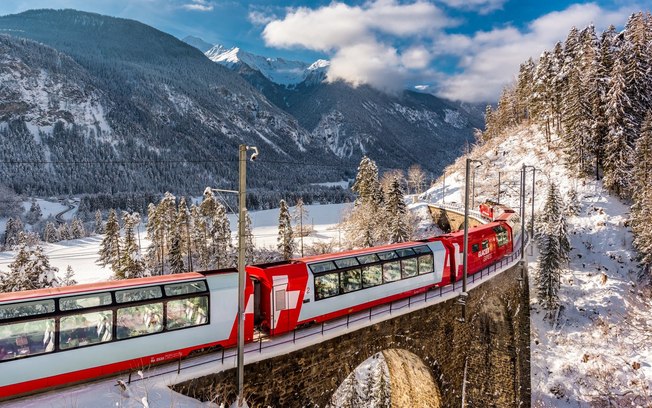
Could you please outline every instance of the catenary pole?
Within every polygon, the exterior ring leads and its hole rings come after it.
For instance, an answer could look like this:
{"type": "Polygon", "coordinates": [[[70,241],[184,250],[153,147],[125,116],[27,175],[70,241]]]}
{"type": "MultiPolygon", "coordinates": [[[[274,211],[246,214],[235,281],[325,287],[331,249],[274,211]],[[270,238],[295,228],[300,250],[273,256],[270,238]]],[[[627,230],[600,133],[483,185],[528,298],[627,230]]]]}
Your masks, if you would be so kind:
{"type": "Polygon", "coordinates": [[[238,278],[238,314],[237,343],[238,353],[237,357],[238,379],[238,391],[237,408],[245,406],[243,395],[244,379],[244,332],[245,310],[245,237],[246,187],[246,159],[247,145],[239,145],[239,218],[238,223],[239,229],[238,278]]]}

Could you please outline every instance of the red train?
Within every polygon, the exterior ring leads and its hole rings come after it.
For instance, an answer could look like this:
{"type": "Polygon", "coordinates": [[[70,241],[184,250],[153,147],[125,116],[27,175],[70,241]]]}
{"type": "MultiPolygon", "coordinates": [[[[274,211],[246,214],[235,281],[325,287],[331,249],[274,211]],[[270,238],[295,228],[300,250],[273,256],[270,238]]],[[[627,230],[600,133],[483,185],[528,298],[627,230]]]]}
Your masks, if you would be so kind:
{"type": "MultiPolygon", "coordinates": [[[[5,399],[183,357],[193,352],[218,347],[233,347],[236,341],[237,291],[237,270],[198,272],[22,292],[0,294],[0,399],[5,399]]],[[[245,333],[246,341],[252,341],[255,328],[274,336],[314,322],[321,322],[446,285],[461,278],[463,232],[458,232],[429,239],[298,259],[285,262],[247,266],[245,333]]],[[[469,230],[469,274],[475,273],[512,252],[518,224],[513,212],[501,219],[469,230]]]]}

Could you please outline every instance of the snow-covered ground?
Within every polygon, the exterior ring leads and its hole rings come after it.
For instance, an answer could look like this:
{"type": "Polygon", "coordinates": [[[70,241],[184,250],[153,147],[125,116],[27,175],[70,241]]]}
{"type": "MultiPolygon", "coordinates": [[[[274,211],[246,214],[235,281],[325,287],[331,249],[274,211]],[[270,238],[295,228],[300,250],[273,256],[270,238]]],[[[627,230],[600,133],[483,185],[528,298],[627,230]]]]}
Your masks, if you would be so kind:
{"type": "MultiPolygon", "coordinates": [[[[485,200],[498,198],[498,171],[501,175],[500,202],[518,208],[519,172],[523,164],[537,167],[535,212],[543,208],[548,186],[551,181],[558,185],[564,198],[571,189],[576,189],[582,205],[580,214],[569,219],[569,231],[572,247],[570,263],[563,275],[559,294],[562,306],[557,321],[544,318],[546,314],[538,304],[536,288],[536,250],[529,257],[532,326],[531,345],[532,407],[652,407],[652,318],[649,313],[652,308],[650,287],[639,281],[640,268],[635,261],[631,231],[625,226],[629,216],[629,207],[604,190],[600,182],[577,178],[566,169],[553,141],[550,150],[542,134],[530,128],[521,128],[506,138],[491,141],[472,151],[471,158],[483,161],[475,170],[476,204],[485,200]]],[[[446,170],[445,193],[442,177],[426,194],[428,199],[437,202],[462,202],[464,186],[464,157],[446,170]]],[[[527,173],[526,213],[529,220],[531,210],[531,188],[532,172],[527,173]]]]}
{"type": "MultiPolygon", "coordinates": [[[[108,280],[112,275],[111,269],[96,264],[100,245],[103,235],[74,240],[63,241],[51,244],[43,244],[45,254],[49,257],[51,265],[58,268],[61,275],[65,273],[67,266],[71,266],[75,274],[75,280],[79,283],[89,283],[108,280]]],[[[308,212],[308,224],[314,225],[314,233],[304,239],[304,245],[308,246],[317,241],[332,241],[337,244],[343,233],[337,228],[343,213],[351,204],[331,204],[327,205],[305,205],[308,212]]],[[[257,247],[264,248],[275,247],[277,242],[279,209],[255,211],[250,212],[253,227],[254,243],[257,247]]],[[[37,200],[42,210],[44,218],[66,210],[69,206],[54,202],[37,200]]],[[[5,272],[16,255],[15,251],[0,252],[0,271],[5,272]]],[[[144,231],[144,224],[140,224],[138,233],[141,248],[146,248],[149,244],[144,231]]],[[[230,213],[229,218],[233,235],[234,243],[237,243],[237,216],[230,213]]],[[[64,219],[71,219],[76,211],[71,211],[64,214],[64,219]]],[[[25,202],[23,206],[28,209],[32,202],[25,202]]]]}

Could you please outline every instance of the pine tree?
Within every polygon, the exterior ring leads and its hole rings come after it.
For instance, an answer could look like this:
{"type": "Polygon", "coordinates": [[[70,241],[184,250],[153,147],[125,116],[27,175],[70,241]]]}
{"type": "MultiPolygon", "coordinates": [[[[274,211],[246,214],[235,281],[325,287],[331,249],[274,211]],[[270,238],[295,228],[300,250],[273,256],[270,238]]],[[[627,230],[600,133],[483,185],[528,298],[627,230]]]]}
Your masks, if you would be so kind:
{"type": "Polygon", "coordinates": [[[59,282],[56,277],[58,269],[50,266],[49,260],[43,251],[42,247],[38,246],[32,248],[25,245],[21,245],[15,259],[9,266],[9,272],[3,277],[2,282],[3,286],[0,291],[4,292],[8,292],[39,289],[59,286],[59,282]]]}
{"type": "Polygon", "coordinates": [[[212,263],[217,268],[224,268],[232,266],[232,254],[233,250],[230,226],[225,207],[221,203],[216,203],[213,213],[212,226],[210,231],[213,245],[212,246],[212,253],[211,255],[212,263]]]}
{"type": "Polygon", "coordinates": [[[181,197],[178,208],[175,222],[179,240],[180,252],[181,256],[187,259],[186,269],[191,268],[191,251],[190,228],[190,214],[185,197],[181,197]]]}
{"type": "Polygon", "coordinates": [[[78,239],[82,238],[86,236],[86,232],[84,226],[82,222],[79,218],[75,217],[74,217],[72,221],[71,228],[71,235],[72,239],[78,239]]]}
{"type": "Polygon", "coordinates": [[[544,131],[548,145],[550,144],[554,118],[553,109],[553,95],[554,89],[552,84],[554,79],[554,74],[552,71],[553,58],[550,52],[544,51],[540,57],[539,62],[534,73],[532,89],[533,93],[530,102],[530,112],[533,119],[544,131]]]}
{"type": "Polygon", "coordinates": [[[102,214],[100,210],[98,209],[95,213],[95,219],[94,230],[95,234],[103,234],[104,230],[102,214]]]}
{"type": "MultiPolygon", "coordinates": [[[[624,36],[627,52],[623,54],[625,77],[627,81],[626,86],[626,91],[630,101],[630,110],[627,112],[631,118],[635,130],[640,129],[646,113],[652,106],[650,91],[652,91],[652,67],[650,60],[652,57],[652,49],[650,46],[650,34],[646,29],[646,20],[642,12],[638,12],[631,15],[625,27],[624,36]]],[[[635,141],[635,134],[633,131],[629,136],[628,142],[633,145],[635,141]]]]}
{"type": "Polygon", "coordinates": [[[355,181],[352,187],[352,191],[358,195],[357,201],[364,203],[373,203],[378,205],[382,199],[382,193],[380,187],[378,176],[378,169],[374,161],[365,156],[364,156],[359,165],[355,181]]]}
{"type": "Polygon", "coordinates": [[[43,232],[43,241],[47,243],[52,243],[57,242],[59,241],[59,237],[58,232],[53,222],[47,222],[43,232]]]}
{"type": "Polygon", "coordinates": [[[361,161],[358,169],[358,173],[352,189],[358,196],[350,213],[345,215],[342,227],[346,232],[347,239],[352,246],[361,247],[359,246],[367,247],[375,245],[377,242],[383,239],[382,223],[380,219],[384,203],[383,193],[378,180],[378,170],[376,164],[366,156],[361,161]]]}
{"type": "Polygon", "coordinates": [[[65,275],[61,281],[61,286],[72,286],[77,284],[77,282],[74,278],[74,272],[71,266],[69,265],[68,264],[65,275]]]}
{"type": "Polygon", "coordinates": [[[99,256],[98,263],[104,267],[109,264],[111,264],[113,268],[121,269],[118,264],[120,259],[120,228],[115,209],[110,209],[105,229],[105,235],[100,245],[99,256]]]}
{"type": "Polygon", "coordinates": [[[287,260],[291,259],[295,251],[295,244],[293,239],[293,235],[289,210],[285,200],[280,200],[277,247],[283,259],[287,260]]]}
{"type": "Polygon", "coordinates": [[[28,223],[33,225],[37,223],[42,217],[42,212],[40,206],[35,199],[32,199],[31,205],[29,210],[26,216],[26,220],[28,223]]]}
{"type": "Polygon", "coordinates": [[[20,234],[24,231],[24,227],[22,221],[18,218],[14,218],[16,219],[10,217],[7,222],[5,232],[5,247],[11,248],[19,244],[19,240],[20,234]]]}
{"type": "Polygon", "coordinates": [[[485,129],[483,133],[482,137],[485,142],[492,139],[496,136],[497,131],[495,122],[493,109],[491,105],[486,105],[485,112],[485,129]]]}
{"type": "Polygon", "coordinates": [[[526,62],[520,65],[517,83],[515,91],[517,115],[519,123],[523,120],[529,120],[530,116],[530,100],[532,97],[534,81],[535,65],[531,57],[526,62]]]}
{"type": "Polygon", "coordinates": [[[245,210],[245,264],[250,265],[254,263],[255,245],[254,247],[253,236],[252,221],[248,211],[245,210]]]}
{"type": "Polygon", "coordinates": [[[407,218],[407,210],[404,199],[404,195],[400,185],[399,181],[395,179],[390,188],[387,194],[386,203],[386,222],[388,229],[388,238],[390,243],[406,242],[410,239],[411,233],[409,226],[409,222],[407,218]]]}
{"type": "Polygon", "coordinates": [[[649,174],[652,169],[652,111],[648,111],[641,130],[640,136],[636,144],[634,163],[635,163],[632,175],[633,194],[632,217],[632,229],[635,235],[634,244],[639,254],[639,258],[644,267],[649,270],[652,265],[652,228],[649,227],[649,220],[652,219],[652,175],[649,174]]]}
{"type": "Polygon", "coordinates": [[[606,111],[608,130],[608,134],[606,143],[604,164],[605,170],[604,183],[607,188],[613,191],[620,197],[626,198],[630,192],[629,179],[629,174],[631,167],[631,160],[633,152],[628,140],[633,139],[628,135],[632,132],[633,120],[628,113],[631,109],[630,100],[626,92],[626,81],[623,63],[621,59],[617,59],[614,64],[610,88],[607,95],[606,111]]]}
{"type": "Polygon", "coordinates": [[[172,235],[172,240],[169,254],[170,272],[173,273],[181,273],[186,271],[183,259],[182,248],[181,240],[178,233],[172,235]]]}
{"type": "Polygon", "coordinates": [[[561,272],[563,268],[563,263],[568,260],[568,254],[570,247],[566,230],[566,223],[562,208],[562,202],[556,186],[551,182],[543,212],[537,223],[537,239],[540,252],[538,261],[539,265],[539,272],[537,280],[539,299],[545,309],[551,310],[556,308],[558,304],[558,292],[561,280],[561,272]]]}
{"type": "Polygon", "coordinates": [[[568,202],[565,211],[565,216],[576,216],[579,214],[581,207],[577,194],[577,190],[571,189],[568,193],[568,202]]]}
{"type": "Polygon", "coordinates": [[[72,235],[69,224],[65,223],[60,224],[58,228],[58,233],[60,240],[68,240],[72,239],[72,235]]]}
{"type": "Polygon", "coordinates": [[[199,208],[193,204],[191,207],[190,212],[192,221],[191,238],[193,249],[193,253],[197,260],[195,268],[199,270],[207,270],[210,262],[210,254],[208,249],[207,226],[206,222],[199,208]]]}
{"type": "MultiPolygon", "coordinates": [[[[124,228],[124,236],[121,241],[120,245],[119,264],[112,263],[112,267],[116,279],[128,279],[146,276],[144,264],[141,259],[139,247],[136,241],[135,230],[136,226],[140,223],[140,215],[136,213],[123,212],[122,216],[124,228]]],[[[107,236],[109,228],[109,223],[107,220],[107,236]]]]}

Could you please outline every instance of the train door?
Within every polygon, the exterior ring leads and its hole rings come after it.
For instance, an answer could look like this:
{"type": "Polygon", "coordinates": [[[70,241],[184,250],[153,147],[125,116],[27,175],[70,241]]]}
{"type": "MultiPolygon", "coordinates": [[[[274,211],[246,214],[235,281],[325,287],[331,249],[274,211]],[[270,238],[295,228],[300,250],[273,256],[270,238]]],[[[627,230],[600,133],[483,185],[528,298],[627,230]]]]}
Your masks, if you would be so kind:
{"type": "Polygon", "coordinates": [[[254,286],[254,324],[256,328],[261,324],[262,320],[261,311],[261,284],[259,280],[254,277],[250,277],[251,280],[254,286]]]}
{"type": "Polygon", "coordinates": [[[288,318],[289,320],[289,313],[287,313],[288,306],[287,291],[287,281],[282,283],[277,283],[272,289],[272,334],[278,331],[283,332],[287,330],[289,325],[288,318]],[[282,311],[286,311],[286,313],[282,313],[282,311]]]}

